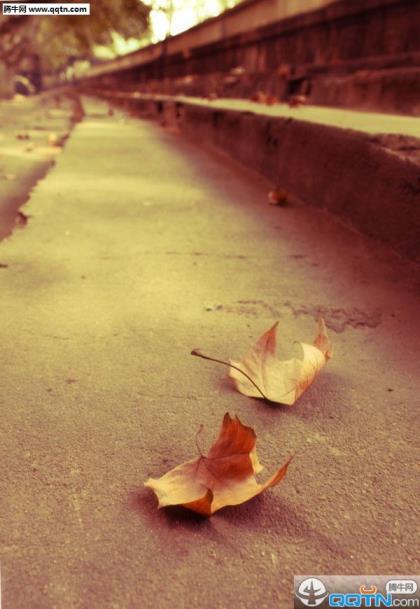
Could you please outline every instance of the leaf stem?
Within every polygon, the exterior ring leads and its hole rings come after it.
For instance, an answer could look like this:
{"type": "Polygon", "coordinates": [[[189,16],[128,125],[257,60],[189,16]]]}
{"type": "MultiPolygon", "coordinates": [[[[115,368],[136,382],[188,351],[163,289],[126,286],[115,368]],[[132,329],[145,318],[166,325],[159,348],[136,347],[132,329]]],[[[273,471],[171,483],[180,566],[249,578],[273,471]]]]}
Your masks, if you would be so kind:
{"type": "Polygon", "coordinates": [[[201,424],[197,432],[196,431],[195,441],[198,452],[200,456],[204,458],[204,456],[202,452],[198,442],[198,438],[201,433],[203,429],[203,424],[201,424]]]}
{"type": "Polygon", "coordinates": [[[263,392],[260,388],[250,376],[238,367],[231,363],[205,355],[198,350],[196,349],[191,351],[191,355],[197,356],[207,360],[222,364],[235,369],[246,377],[258,391],[265,400],[270,401],[269,399],[263,392]]]}

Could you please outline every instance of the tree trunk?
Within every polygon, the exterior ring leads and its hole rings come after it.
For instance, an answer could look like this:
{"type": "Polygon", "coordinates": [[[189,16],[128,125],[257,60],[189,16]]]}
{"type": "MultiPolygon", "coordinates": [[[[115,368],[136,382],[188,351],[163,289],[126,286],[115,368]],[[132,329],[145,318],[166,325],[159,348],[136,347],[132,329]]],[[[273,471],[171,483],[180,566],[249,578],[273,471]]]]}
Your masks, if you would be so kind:
{"type": "Polygon", "coordinates": [[[8,98],[12,97],[14,93],[13,78],[11,72],[5,64],[0,62],[0,98],[8,98]]]}

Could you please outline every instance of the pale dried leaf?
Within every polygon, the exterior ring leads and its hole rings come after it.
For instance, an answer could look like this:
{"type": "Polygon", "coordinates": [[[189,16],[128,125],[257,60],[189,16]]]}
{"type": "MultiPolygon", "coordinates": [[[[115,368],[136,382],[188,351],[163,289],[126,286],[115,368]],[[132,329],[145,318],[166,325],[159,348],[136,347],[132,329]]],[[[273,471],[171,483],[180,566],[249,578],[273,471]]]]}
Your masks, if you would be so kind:
{"type": "Polygon", "coordinates": [[[240,504],[261,493],[266,489],[279,483],[286,474],[290,459],[270,478],[263,484],[258,483],[254,475],[262,470],[256,451],[256,435],[252,428],[243,425],[237,417],[233,419],[226,413],[218,438],[212,446],[207,456],[202,455],[195,459],[184,463],[174,468],[158,479],[149,478],[145,485],[153,490],[158,497],[159,507],[180,505],[208,517],[221,508],[240,504]]]}
{"type": "Polygon", "coordinates": [[[319,330],[313,344],[300,343],[303,353],[303,359],[294,358],[283,361],[276,358],[276,336],[278,321],[263,335],[240,362],[230,361],[231,366],[238,368],[253,380],[255,384],[251,383],[240,371],[231,367],[228,374],[233,380],[238,391],[250,397],[265,398],[271,401],[288,405],[293,405],[311,383],[332,354],[332,348],[327,333],[324,321],[320,319],[319,324],[319,330]]]}

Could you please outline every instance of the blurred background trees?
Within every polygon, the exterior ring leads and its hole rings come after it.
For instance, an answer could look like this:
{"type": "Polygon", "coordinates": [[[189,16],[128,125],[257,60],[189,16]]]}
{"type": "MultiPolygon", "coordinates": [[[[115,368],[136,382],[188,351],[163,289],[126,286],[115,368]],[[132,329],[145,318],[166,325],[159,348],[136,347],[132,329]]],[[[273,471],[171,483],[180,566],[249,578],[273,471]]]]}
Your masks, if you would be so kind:
{"type": "MultiPolygon", "coordinates": [[[[214,16],[238,3],[241,0],[91,0],[91,16],[14,16],[0,15],[0,96],[3,83],[18,80],[17,91],[21,82],[21,92],[29,93],[41,89],[43,79],[65,74],[70,77],[75,71],[75,66],[113,57],[128,52],[178,33],[209,17],[214,16]]],[[[35,0],[25,0],[29,3],[35,0]]]]}
{"type": "Polygon", "coordinates": [[[151,40],[155,42],[163,39],[169,35],[175,35],[185,30],[210,17],[215,16],[239,3],[242,0],[143,0],[151,8],[150,17],[151,26],[150,31],[151,40]]]}
{"type": "Polygon", "coordinates": [[[91,16],[8,16],[0,15],[0,62],[9,73],[28,75],[36,89],[40,88],[42,74],[59,72],[77,61],[90,61],[95,58],[95,50],[98,45],[108,46],[113,44],[113,36],[118,35],[123,39],[134,37],[139,38],[146,33],[149,25],[150,8],[139,0],[94,0],[91,4],[91,16]]]}

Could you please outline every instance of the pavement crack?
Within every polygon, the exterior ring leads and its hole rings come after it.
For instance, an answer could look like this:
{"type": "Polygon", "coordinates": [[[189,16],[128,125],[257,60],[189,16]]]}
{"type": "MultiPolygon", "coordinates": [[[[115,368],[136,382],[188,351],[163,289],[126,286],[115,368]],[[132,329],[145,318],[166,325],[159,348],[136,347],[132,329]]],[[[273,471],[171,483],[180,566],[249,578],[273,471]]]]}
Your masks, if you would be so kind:
{"type": "Polygon", "coordinates": [[[343,332],[347,326],[355,328],[364,328],[362,327],[374,328],[381,324],[382,318],[382,313],[378,308],[371,312],[367,312],[357,308],[346,309],[340,308],[332,308],[321,305],[294,305],[289,302],[285,302],[284,306],[290,309],[295,317],[304,315],[313,317],[315,319],[322,317],[328,327],[338,333],[343,332]]]}

